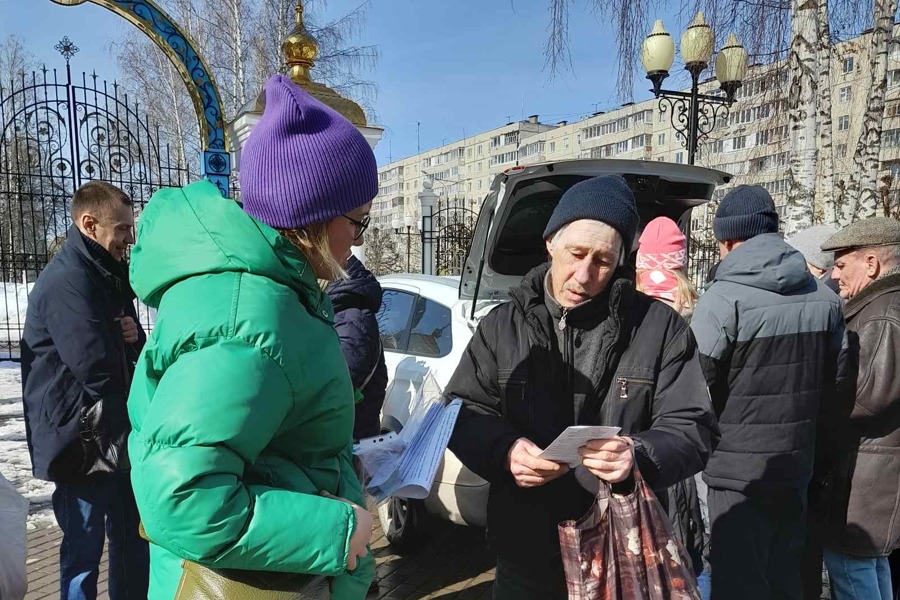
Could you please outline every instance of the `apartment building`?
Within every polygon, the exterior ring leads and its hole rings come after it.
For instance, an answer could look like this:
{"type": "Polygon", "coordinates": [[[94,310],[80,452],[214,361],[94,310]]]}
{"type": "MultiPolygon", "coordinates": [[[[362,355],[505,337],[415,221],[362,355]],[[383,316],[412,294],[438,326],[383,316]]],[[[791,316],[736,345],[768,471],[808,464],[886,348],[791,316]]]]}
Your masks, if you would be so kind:
{"type": "MultiPolygon", "coordinates": [[[[670,104],[652,99],[624,105],[608,112],[597,112],[574,122],[541,123],[538,116],[508,124],[381,167],[379,171],[380,189],[373,207],[373,222],[385,228],[405,219],[418,224],[417,194],[422,188],[422,177],[432,176],[435,190],[441,197],[462,200],[477,210],[494,177],[512,166],[578,158],[610,158],[687,163],[687,150],[682,136],[672,125],[670,104]]],[[[738,184],[759,184],[769,190],[783,215],[787,195],[791,136],[788,101],[790,78],[785,62],[752,66],[726,117],[721,113],[704,117],[708,135],[699,148],[696,165],[724,170],[733,176],[731,183],[716,192],[716,199],[738,184]]],[[[849,180],[856,146],[860,136],[870,80],[869,32],[859,37],[836,45],[831,65],[834,171],[836,184],[849,180]]],[[[888,87],[882,138],[882,176],[891,175],[900,185],[900,27],[896,27],[889,55],[888,87]]],[[[702,206],[694,216],[694,229],[703,228],[711,217],[709,209],[702,206]]],[[[718,82],[712,77],[701,84],[701,93],[717,93],[718,82]]]]}

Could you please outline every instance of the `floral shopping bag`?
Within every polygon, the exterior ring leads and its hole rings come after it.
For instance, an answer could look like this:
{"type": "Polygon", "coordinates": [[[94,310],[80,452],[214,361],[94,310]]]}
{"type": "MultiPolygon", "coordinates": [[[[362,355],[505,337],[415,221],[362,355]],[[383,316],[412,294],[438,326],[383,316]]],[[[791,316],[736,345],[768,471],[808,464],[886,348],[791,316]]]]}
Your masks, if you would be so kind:
{"type": "Polygon", "coordinates": [[[700,595],[687,552],[676,538],[666,513],[641,475],[636,463],[633,470],[634,488],[630,494],[613,494],[608,484],[602,483],[595,502],[589,512],[578,521],[567,521],[559,525],[561,549],[570,600],[700,600],[700,595]]]}

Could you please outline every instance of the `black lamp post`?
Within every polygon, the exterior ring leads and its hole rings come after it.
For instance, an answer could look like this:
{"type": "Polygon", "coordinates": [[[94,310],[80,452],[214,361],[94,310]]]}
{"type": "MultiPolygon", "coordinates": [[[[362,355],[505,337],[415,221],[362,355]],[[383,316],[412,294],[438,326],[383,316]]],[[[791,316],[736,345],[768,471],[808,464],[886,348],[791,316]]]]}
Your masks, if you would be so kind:
{"type": "Polygon", "coordinates": [[[681,38],[681,55],[692,82],[690,92],[665,90],[661,87],[674,61],[675,49],[671,35],[666,31],[661,20],[657,20],[652,31],[642,43],[642,63],[648,78],[653,84],[652,92],[658,100],[661,112],[669,111],[672,127],[683,136],[683,142],[688,151],[688,164],[694,164],[698,143],[712,131],[721,115],[726,117],[747,70],[747,54],[732,32],[717,57],[715,68],[724,95],[699,94],[699,77],[708,65],[713,53],[714,35],[700,11],[681,38]]]}
{"type": "Polygon", "coordinates": [[[402,219],[398,216],[395,215],[392,220],[392,227],[397,235],[406,235],[407,261],[407,273],[411,272],[411,239],[414,234],[411,231],[416,225],[414,217],[407,215],[402,219]],[[404,234],[403,230],[404,225],[406,230],[404,234]]]}

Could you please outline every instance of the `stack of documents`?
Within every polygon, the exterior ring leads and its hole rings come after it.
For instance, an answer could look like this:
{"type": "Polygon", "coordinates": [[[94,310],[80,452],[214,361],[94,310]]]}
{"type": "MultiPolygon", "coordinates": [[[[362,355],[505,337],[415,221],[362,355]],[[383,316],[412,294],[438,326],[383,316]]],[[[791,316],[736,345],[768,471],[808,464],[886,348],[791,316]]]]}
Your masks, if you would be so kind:
{"type": "Polygon", "coordinates": [[[366,491],[380,502],[392,496],[402,498],[423,499],[428,497],[438,468],[448,444],[461,406],[461,400],[455,399],[446,404],[441,400],[439,388],[430,373],[426,375],[426,383],[419,388],[407,423],[398,435],[393,433],[362,440],[354,446],[354,453],[360,458],[367,476],[366,491]]]}

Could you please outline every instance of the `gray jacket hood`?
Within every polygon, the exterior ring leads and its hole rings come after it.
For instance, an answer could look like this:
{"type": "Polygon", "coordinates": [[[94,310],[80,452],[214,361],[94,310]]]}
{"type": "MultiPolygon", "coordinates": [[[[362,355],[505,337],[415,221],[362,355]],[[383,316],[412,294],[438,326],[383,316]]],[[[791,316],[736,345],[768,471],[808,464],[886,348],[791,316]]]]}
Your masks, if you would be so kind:
{"type": "Polygon", "coordinates": [[[813,281],[813,277],[809,272],[802,254],[782,240],[778,234],[764,234],[753,237],[728,254],[722,261],[715,275],[715,281],[727,281],[751,287],[763,289],[781,294],[786,294],[807,288],[813,281]]]}

